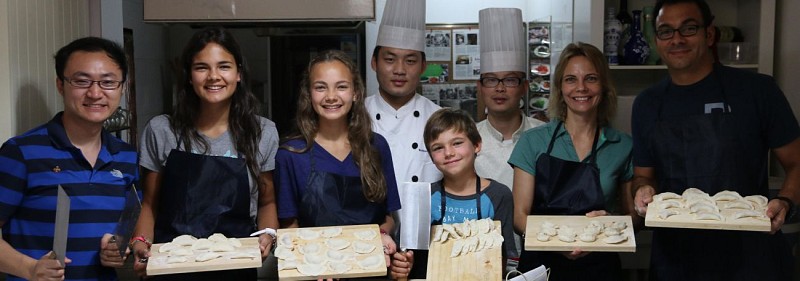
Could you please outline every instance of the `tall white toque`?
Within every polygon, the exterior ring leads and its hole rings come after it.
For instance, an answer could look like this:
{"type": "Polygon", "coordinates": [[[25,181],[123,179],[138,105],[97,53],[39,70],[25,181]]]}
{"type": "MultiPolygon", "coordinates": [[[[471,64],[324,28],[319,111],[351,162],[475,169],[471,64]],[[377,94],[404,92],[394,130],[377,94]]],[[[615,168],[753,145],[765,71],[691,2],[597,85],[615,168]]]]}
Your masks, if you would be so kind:
{"type": "Polygon", "coordinates": [[[482,73],[505,71],[514,71],[527,72],[526,53],[526,45],[525,30],[523,27],[522,14],[520,9],[514,8],[488,8],[479,11],[479,23],[480,69],[482,73]]]}
{"type": "Polygon", "coordinates": [[[425,46],[425,34],[426,0],[387,0],[379,29],[376,45],[394,48],[413,50],[424,52],[425,46]]]}

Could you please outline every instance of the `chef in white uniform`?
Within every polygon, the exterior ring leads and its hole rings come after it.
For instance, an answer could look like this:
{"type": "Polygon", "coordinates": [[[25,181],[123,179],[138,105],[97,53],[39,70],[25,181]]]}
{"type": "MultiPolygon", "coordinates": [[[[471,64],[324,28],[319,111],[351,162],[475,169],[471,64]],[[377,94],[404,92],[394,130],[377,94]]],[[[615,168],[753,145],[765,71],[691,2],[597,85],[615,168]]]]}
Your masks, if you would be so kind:
{"type": "MultiPolygon", "coordinates": [[[[507,162],[517,142],[524,131],[546,123],[527,116],[519,109],[520,101],[528,91],[526,52],[526,41],[520,8],[488,8],[479,11],[479,40],[481,56],[481,77],[477,84],[478,92],[487,109],[487,119],[478,123],[477,127],[482,139],[482,148],[475,159],[475,167],[479,177],[490,178],[512,189],[513,181],[513,169],[507,162]]],[[[521,238],[515,234],[515,243],[517,253],[521,253],[521,238]]],[[[507,264],[510,270],[516,267],[516,257],[509,257],[507,264]]]]}
{"type": "Polygon", "coordinates": [[[384,136],[390,145],[394,167],[399,189],[416,184],[423,184],[438,181],[443,177],[432,162],[423,142],[423,130],[428,117],[440,107],[424,97],[416,93],[421,74],[426,67],[424,51],[425,45],[425,0],[387,0],[379,30],[376,45],[370,66],[376,73],[379,86],[379,93],[370,95],[366,100],[366,105],[372,119],[374,131],[384,136]]]}
{"type": "Polygon", "coordinates": [[[479,122],[477,126],[482,139],[482,148],[475,161],[476,170],[479,176],[492,179],[511,188],[513,184],[513,168],[508,164],[508,160],[517,142],[524,131],[546,123],[524,115],[520,108],[520,101],[528,91],[526,52],[526,38],[520,9],[512,8],[488,8],[479,11],[479,40],[481,56],[481,75],[477,85],[478,92],[487,109],[487,119],[479,122]]]}

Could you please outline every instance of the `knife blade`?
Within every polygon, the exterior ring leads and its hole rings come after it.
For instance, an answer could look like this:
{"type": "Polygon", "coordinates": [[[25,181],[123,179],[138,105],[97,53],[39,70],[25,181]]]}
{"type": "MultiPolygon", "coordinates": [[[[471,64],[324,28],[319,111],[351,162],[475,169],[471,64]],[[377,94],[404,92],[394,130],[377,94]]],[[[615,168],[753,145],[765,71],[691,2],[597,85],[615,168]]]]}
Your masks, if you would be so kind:
{"type": "Polygon", "coordinates": [[[402,207],[398,212],[398,216],[400,228],[399,241],[399,246],[401,250],[412,249],[426,250],[429,248],[431,216],[431,191],[429,183],[420,183],[404,182],[398,190],[402,207]]]}
{"type": "Polygon", "coordinates": [[[67,246],[69,221],[70,205],[70,199],[60,184],[58,185],[57,196],[57,202],[55,218],[55,223],[53,243],[53,253],[55,254],[55,258],[59,261],[62,266],[65,266],[65,257],[67,246]]]}
{"type": "Polygon", "coordinates": [[[132,235],[141,210],[141,205],[135,185],[131,185],[131,189],[126,194],[125,206],[120,216],[118,223],[115,228],[112,239],[117,245],[121,257],[125,257],[125,253],[132,235]]]}

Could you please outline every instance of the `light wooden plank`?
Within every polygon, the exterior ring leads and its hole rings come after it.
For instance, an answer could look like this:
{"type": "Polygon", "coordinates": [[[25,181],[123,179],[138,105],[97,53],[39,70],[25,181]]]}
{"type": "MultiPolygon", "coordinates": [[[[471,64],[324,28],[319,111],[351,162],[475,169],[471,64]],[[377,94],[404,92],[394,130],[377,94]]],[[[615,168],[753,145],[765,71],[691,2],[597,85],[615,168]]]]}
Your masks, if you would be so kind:
{"type": "MultiPolygon", "coordinates": [[[[428,281],[445,281],[443,280],[477,281],[502,280],[503,265],[502,258],[502,247],[496,247],[491,249],[473,252],[455,257],[450,257],[452,248],[455,243],[454,239],[448,239],[445,243],[435,242],[431,242],[429,252],[426,277],[428,281]]],[[[442,225],[435,225],[431,227],[431,241],[433,241],[433,235],[442,225]]],[[[500,222],[495,220],[495,226],[500,229],[500,222]]],[[[513,243],[513,241],[506,241],[503,243],[513,243]]]]}
{"type": "MultiPolygon", "coordinates": [[[[381,260],[385,259],[380,231],[377,224],[370,224],[368,225],[358,225],[301,228],[311,230],[320,231],[337,227],[342,227],[342,233],[338,236],[332,238],[342,239],[351,243],[351,245],[340,251],[347,254],[352,254],[356,260],[343,261],[351,266],[351,270],[344,273],[335,273],[329,269],[320,276],[307,276],[302,274],[296,269],[290,269],[282,270],[278,272],[280,280],[312,280],[332,278],[353,278],[383,276],[387,275],[387,267],[382,266],[366,269],[360,267],[356,262],[372,256],[378,256],[381,260]],[[371,244],[376,247],[370,254],[359,254],[354,252],[352,245],[356,241],[361,241],[371,244]],[[354,233],[360,231],[368,230],[373,231],[377,234],[374,239],[365,241],[355,237],[354,233]]],[[[319,243],[324,246],[325,242],[328,238],[321,237],[311,240],[304,240],[297,237],[297,232],[300,228],[294,228],[290,229],[278,229],[278,238],[279,236],[277,247],[285,247],[280,238],[286,235],[291,235],[295,237],[292,251],[297,258],[297,263],[302,263],[304,256],[299,252],[298,248],[304,245],[312,243],[319,243]]],[[[278,259],[279,266],[287,261],[278,259]]]]}
{"type": "MultiPolygon", "coordinates": [[[[734,220],[731,216],[735,213],[742,210],[728,209],[720,209],[720,213],[725,221],[707,220],[696,220],[694,214],[691,214],[688,208],[673,208],[669,209],[679,211],[678,215],[669,216],[666,220],[659,217],[659,208],[655,208],[657,203],[651,202],[648,206],[645,222],[645,226],[652,227],[681,228],[698,229],[729,230],[767,232],[771,230],[771,224],[769,220],[765,218],[762,219],[749,217],[734,220]]],[[[759,212],[766,212],[763,209],[759,212]]]]}
{"type": "Polygon", "coordinates": [[[631,216],[600,216],[596,217],[576,216],[548,216],[532,215],[527,217],[526,232],[524,249],[528,251],[572,251],[576,249],[580,249],[584,251],[601,252],[636,252],[636,247],[635,237],[633,229],[631,216]],[[565,242],[561,241],[556,237],[552,237],[549,241],[543,242],[536,239],[543,222],[548,221],[559,226],[568,226],[573,229],[579,235],[591,220],[596,220],[608,225],[613,222],[626,222],[627,228],[621,233],[629,238],[620,244],[609,244],[602,241],[606,236],[602,233],[597,236],[597,240],[593,242],[583,242],[576,238],[576,242],[565,242]]]}
{"type": "Polygon", "coordinates": [[[195,262],[195,256],[206,251],[195,251],[195,255],[186,257],[190,260],[185,263],[180,263],[166,264],[168,253],[159,253],[158,250],[163,244],[153,244],[151,248],[151,256],[148,262],[146,271],[149,276],[157,275],[181,273],[215,271],[235,269],[254,268],[259,268],[262,264],[260,250],[257,236],[256,237],[238,238],[242,245],[233,252],[222,252],[222,257],[204,262],[195,262]],[[247,253],[258,257],[254,259],[231,259],[228,257],[237,253],[247,253]]]}

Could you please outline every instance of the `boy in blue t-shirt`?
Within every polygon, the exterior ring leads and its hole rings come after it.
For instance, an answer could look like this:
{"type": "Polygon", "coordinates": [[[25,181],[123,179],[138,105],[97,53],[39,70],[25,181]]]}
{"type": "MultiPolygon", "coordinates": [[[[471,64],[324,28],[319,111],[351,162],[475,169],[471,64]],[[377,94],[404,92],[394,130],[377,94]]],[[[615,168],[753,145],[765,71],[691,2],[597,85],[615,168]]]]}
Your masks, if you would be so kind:
{"type": "MultiPolygon", "coordinates": [[[[513,201],[510,189],[504,185],[493,180],[479,177],[475,171],[475,158],[481,147],[481,137],[474,122],[466,112],[456,109],[443,108],[437,111],[428,119],[423,136],[426,147],[434,163],[444,176],[442,180],[431,185],[431,224],[443,224],[462,223],[465,219],[474,220],[488,218],[501,221],[501,231],[505,240],[502,251],[504,256],[517,256],[515,247],[513,247],[513,201]]],[[[394,253],[391,268],[392,278],[425,278],[427,259],[427,251],[419,251],[416,259],[417,267],[413,266],[416,258],[413,251],[394,253]]]]}

